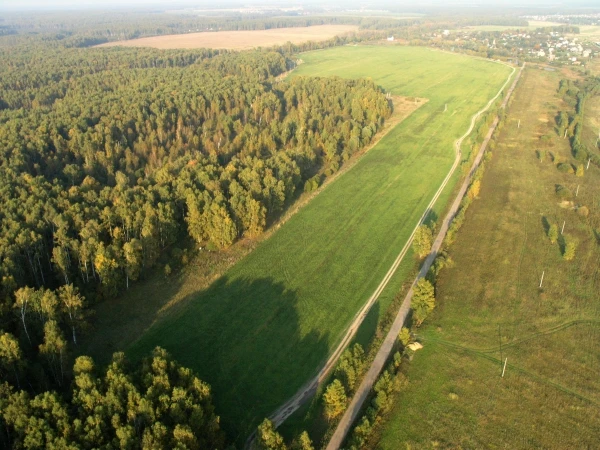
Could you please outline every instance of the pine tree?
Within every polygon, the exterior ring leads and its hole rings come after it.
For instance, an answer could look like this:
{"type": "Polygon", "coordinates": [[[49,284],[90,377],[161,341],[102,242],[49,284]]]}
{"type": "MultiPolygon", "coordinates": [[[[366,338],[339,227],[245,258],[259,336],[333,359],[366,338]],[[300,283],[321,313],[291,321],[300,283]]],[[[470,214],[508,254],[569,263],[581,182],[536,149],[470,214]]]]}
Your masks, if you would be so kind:
{"type": "Polygon", "coordinates": [[[334,380],[327,388],[323,396],[323,398],[325,409],[325,417],[330,421],[342,414],[345,410],[347,405],[347,396],[343,384],[337,379],[334,380]]]}
{"type": "Polygon", "coordinates": [[[417,326],[420,326],[425,319],[434,308],[435,306],[435,302],[434,287],[429,281],[424,278],[420,278],[414,288],[411,306],[417,326]]]}

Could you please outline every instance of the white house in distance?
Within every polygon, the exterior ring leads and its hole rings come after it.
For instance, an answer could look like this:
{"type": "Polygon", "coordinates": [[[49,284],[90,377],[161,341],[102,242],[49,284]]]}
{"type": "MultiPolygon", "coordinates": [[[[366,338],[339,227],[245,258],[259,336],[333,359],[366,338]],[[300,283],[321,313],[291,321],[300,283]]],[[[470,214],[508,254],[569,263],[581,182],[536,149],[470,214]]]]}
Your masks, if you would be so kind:
{"type": "Polygon", "coordinates": [[[390,42],[394,41],[394,36],[391,36],[387,38],[387,41],[391,41],[390,42]]]}

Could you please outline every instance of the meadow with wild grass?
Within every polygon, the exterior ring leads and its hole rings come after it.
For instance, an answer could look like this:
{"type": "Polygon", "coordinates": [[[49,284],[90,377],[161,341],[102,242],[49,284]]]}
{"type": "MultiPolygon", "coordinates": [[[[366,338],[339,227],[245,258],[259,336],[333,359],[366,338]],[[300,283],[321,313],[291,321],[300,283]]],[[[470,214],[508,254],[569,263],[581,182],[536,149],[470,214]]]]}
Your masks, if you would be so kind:
{"type": "Polygon", "coordinates": [[[533,67],[525,70],[508,112],[504,128],[497,136],[497,145],[482,182],[479,199],[474,201],[450,251],[454,266],[443,271],[437,281],[437,308],[417,333],[425,348],[415,356],[406,372],[411,386],[400,394],[389,420],[371,444],[375,448],[397,450],[399,441],[413,449],[439,446],[523,448],[595,448],[600,430],[600,378],[600,329],[599,272],[600,264],[598,199],[600,194],[600,170],[593,165],[583,172],[575,170],[582,164],[573,158],[568,140],[558,135],[555,119],[559,112],[570,108],[557,93],[561,74],[533,67]],[[562,164],[572,165],[573,171],[558,170],[562,164]]]}

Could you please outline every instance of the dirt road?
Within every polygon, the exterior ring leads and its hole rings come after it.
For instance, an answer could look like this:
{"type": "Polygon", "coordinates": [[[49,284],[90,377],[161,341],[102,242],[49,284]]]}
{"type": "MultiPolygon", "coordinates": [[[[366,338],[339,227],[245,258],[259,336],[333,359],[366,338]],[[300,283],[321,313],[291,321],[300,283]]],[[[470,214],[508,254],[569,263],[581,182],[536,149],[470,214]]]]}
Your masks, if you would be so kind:
{"type": "MultiPolygon", "coordinates": [[[[359,412],[372,387],[388,359],[402,327],[409,312],[414,286],[418,280],[426,275],[437,255],[448,230],[449,225],[456,214],[469,185],[470,181],[482,158],[485,150],[498,123],[497,116],[487,134],[472,165],[471,170],[462,185],[450,209],[443,222],[440,230],[435,240],[430,253],[424,262],[419,272],[403,302],[393,324],[375,358],[335,431],[328,445],[325,450],[335,450],[339,449],[359,412]]],[[[457,153],[457,158],[449,176],[454,171],[460,159],[460,147],[463,141],[472,131],[476,121],[482,114],[486,112],[493,103],[500,95],[510,81],[515,68],[499,92],[483,109],[473,116],[469,129],[455,144],[455,149],[457,153]]],[[[504,109],[522,73],[523,67],[515,78],[511,87],[507,93],[502,104],[504,109]]],[[[443,184],[444,187],[447,182],[449,175],[443,184]]]]}

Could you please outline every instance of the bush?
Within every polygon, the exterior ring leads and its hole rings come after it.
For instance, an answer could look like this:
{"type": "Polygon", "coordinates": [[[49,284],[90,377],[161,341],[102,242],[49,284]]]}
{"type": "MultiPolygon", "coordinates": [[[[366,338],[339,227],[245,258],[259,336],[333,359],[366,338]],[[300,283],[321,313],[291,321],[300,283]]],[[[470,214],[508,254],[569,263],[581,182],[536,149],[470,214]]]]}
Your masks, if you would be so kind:
{"type": "Polygon", "coordinates": [[[431,249],[433,242],[433,234],[431,229],[426,225],[422,225],[418,227],[414,237],[413,244],[413,248],[415,252],[419,257],[419,258],[423,258],[428,255],[431,249]]]}
{"type": "Polygon", "coordinates": [[[543,150],[536,150],[536,155],[540,162],[543,162],[545,158],[546,154],[547,153],[543,150]]]}
{"type": "Polygon", "coordinates": [[[564,236],[564,241],[565,243],[564,248],[563,257],[566,261],[570,261],[574,259],[577,245],[577,243],[574,239],[570,237],[564,236]]]}
{"type": "Polygon", "coordinates": [[[559,163],[557,167],[558,170],[563,173],[573,174],[574,172],[572,165],[568,163],[559,163]]]}
{"type": "Polygon", "coordinates": [[[305,182],[304,188],[304,192],[309,193],[317,190],[320,184],[320,178],[318,175],[311,178],[305,182]]]}
{"type": "Polygon", "coordinates": [[[557,242],[558,238],[558,228],[556,224],[551,224],[548,230],[548,237],[551,243],[554,244],[557,242]]]}
{"type": "Polygon", "coordinates": [[[589,213],[589,209],[585,206],[581,206],[577,209],[577,213],[581,216],[584,217],[588,217],[589,213]]]}
{"type": "Polygon", "coordinates": [[[411,337],[409,329],[405,327],[402,327],[398,337],[403,347],[405,347],[410,343],[411,337]]]}
{"type": "Polygon", "coordinates": [[[565,200],[571,198],[573,194],[572,193],[569,189],[564,186],[560,185],[556,185],[555,191],[557,196],[561,199],[565,200]]]}

